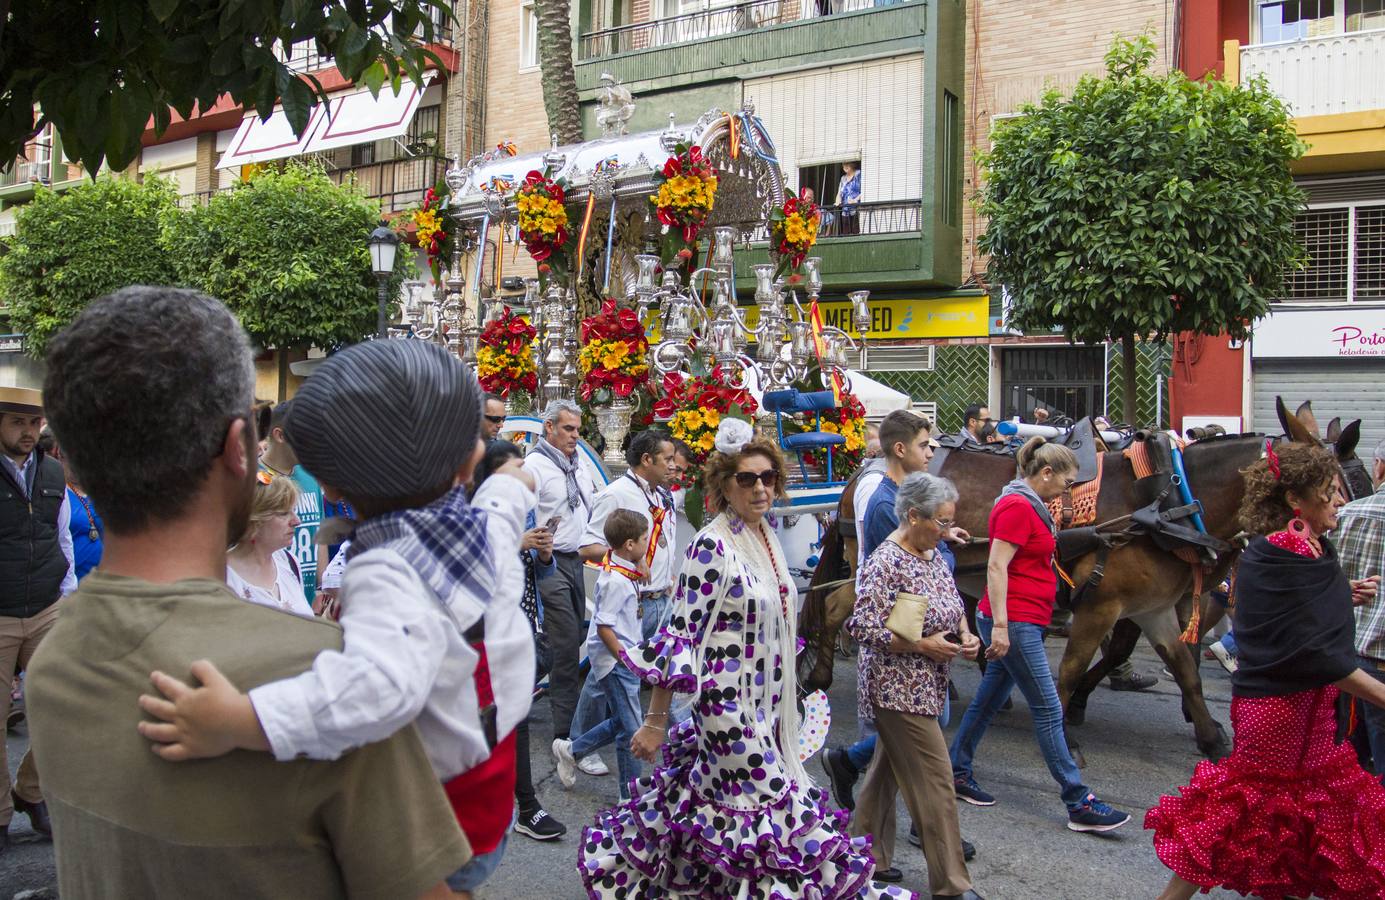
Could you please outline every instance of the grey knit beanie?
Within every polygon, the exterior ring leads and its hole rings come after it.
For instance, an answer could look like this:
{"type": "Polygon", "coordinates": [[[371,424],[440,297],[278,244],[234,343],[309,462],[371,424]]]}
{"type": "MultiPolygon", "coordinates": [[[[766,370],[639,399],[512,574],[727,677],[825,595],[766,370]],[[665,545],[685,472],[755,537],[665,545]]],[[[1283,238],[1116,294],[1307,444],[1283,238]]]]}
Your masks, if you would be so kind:
{"type": "Polygon", "coordinates": [[[378,499],[406,498],[442,486],[477,449],[483,396],[475,376],[465,364],[438,345],[416,340],[377,340],[357,344],[331,356],[315,370],[292,399],[282,428],[301,465],[320,481],[352,497],[378,499]]]}

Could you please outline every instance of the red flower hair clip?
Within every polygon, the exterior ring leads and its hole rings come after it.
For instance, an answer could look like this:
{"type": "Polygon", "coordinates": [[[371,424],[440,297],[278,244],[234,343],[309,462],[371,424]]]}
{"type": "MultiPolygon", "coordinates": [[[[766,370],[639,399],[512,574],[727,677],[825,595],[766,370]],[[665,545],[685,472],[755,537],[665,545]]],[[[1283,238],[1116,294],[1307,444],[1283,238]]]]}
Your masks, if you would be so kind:
{"type": "Polygon", "coordinates": [[[1273,439],[1267,439],[1266,444],[1266,457],[1269,470],[1276,480],[1281,480],[1281,471],[1279,459],[1273,447],[1273,439]]]}

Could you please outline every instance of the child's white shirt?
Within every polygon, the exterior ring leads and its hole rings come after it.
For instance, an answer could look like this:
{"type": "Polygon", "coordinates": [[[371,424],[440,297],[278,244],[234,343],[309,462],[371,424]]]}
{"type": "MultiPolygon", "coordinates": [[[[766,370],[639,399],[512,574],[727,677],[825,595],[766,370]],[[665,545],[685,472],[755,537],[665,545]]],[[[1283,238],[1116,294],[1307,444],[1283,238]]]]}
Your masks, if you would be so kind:
{"type": "Polygon", "coordinates": [[[534,506],[535,494],[514,477],[498,476],[486,480],[471,503],[483,515],[487,531],[487,551],[496,576],[494,597],[480,597],[456,590],[449,611],[400,554],[386,547],[364,551],[347,565],[340,593],[343,650],[320,652],[309,672],[255,688],[248,694],[276,759],[334,759],[360,746],[386,738],[414,722],[436,774],[444,782],[490,757],[474,681],[479,656],[463,634],[484,618],[484,639],[496,708],[496,739],[502,739],[529,714],[535,662],[532,633],[519,604],[525,578],[518,551],[527,512],[534,506]]]}
{"type": "MultiPolygon", "coordinates": [[[[604,625],[612,628],[623,650],[629,653],[641,642],[642,636],[639,618],[639,586],[626,575],[612,569],[601,572],[597,580],[594,592],[594,611],[590,621],[586,642],[586,648],[591,667],[591,676],[597,679],[604,678],[619,662],[599,636],[598,627],[604,625]]],[[[634,563],[612,554],[612,560],[630,569],[637,568],[634,563]]]]}

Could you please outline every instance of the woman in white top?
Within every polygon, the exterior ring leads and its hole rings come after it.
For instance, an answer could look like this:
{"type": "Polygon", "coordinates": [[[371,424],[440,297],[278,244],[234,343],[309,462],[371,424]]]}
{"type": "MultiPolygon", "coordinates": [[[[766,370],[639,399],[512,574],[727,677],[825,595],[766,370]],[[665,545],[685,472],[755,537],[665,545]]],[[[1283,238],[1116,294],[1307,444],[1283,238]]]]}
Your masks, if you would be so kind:
{"type": "Polygon", "coordinates": [[[258,476],[249,522],[244,533],[228,552],[227,586],[236,594],[247,601],[311,618],[314,613],[306,599],[301,576],[287,550],[294,538],[294,530],[300,523],[294,511],[299,491],[292,479],[261,471],[258,476]]]}

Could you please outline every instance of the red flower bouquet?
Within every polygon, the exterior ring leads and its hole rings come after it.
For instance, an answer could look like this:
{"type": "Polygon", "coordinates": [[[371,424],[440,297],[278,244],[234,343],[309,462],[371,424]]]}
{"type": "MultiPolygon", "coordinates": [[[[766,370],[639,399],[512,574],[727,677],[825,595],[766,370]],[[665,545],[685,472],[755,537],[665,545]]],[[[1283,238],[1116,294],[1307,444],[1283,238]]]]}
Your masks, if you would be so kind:
{"type": "Polygon", "coordinates": [[[639,388],[649,383],[649,368],[646,356],[649,346],[645,331],[633,309],[617,309],[615,299],[606,299],[600,312],[583,320],[580,325],[579,338],[582,345],[579,358],[579,370],[583,377],[579,390],[583,402],[605,404],[615,399],[627,399],[639,388]]]}
{"type": "Polygon", "coordinates": [[[545,284],[550,271],[557,272],[561,278],[567,271],[566,246],[570,238],[569,221],[565,207],[565,189],[563,184],[537,171],[530,171],[517,191],[515,200],[518,212],[518,227],[520,238],[530,255],[539,265],[539,273],[545,284]]]}
{"type": "Polygon", "coordinates": [[[487,326],[479,337],[477,353],[477,370],[479,383],[484,390],[508,399],[512,392],[519,391],[533,396],[538,391],[537,372],[531,347],[537,333],[534,326],[514,312],[507,306],[500,317],[487,326]]]}
{"type": "Polygon", "coordinates": [[[662,181],[651,201],[655,206],[658,219],[665,228],[664,263],[669,265],[675,256],[687,259],[694,254],[699,232],[705,224],[714,204],[718,181],[715,168],[705,159],[699,146],[678,144],[674,155],[669,157],[661,172],[662,181]]]}

